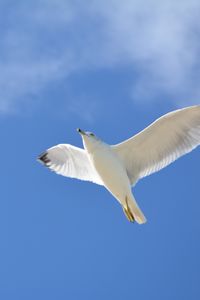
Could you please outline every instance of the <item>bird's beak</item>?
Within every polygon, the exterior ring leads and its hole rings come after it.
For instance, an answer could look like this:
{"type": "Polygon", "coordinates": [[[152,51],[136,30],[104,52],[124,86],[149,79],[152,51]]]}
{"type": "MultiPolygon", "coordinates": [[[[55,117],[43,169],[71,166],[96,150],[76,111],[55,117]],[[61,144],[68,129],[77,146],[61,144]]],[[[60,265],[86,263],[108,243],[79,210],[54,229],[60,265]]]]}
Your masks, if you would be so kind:
{"type": "Polygon", "coordinates": [[[80,135],[85,135],[86,133],[82,130],[79,128],[77,128],[78,133],[82,134],[80,135]]]}

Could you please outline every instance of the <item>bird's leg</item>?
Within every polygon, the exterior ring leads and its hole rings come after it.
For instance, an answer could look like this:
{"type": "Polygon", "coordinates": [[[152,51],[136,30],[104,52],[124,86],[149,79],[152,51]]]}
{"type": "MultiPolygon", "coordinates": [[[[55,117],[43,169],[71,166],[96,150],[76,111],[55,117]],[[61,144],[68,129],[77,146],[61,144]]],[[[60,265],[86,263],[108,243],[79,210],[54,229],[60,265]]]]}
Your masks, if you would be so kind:
{"type": "Polygon", "coordinates": [[[127,198],[128,197],[125,198],[126,206],[122,206],[122,208],[124,212],[124,213],[129,221],[131,222],[135,222],[134,216],[133,215],[128,205],[127,198]]]}

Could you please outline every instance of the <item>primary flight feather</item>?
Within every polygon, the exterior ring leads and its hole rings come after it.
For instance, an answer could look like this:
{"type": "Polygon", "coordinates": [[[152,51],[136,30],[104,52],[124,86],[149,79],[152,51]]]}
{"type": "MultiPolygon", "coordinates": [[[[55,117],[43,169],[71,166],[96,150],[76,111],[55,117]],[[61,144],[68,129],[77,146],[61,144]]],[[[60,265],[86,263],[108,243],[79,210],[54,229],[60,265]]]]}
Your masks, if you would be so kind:
{"type": "Polygon", "coordinates": [[[84,149],[79,148],[68,144],[60,144],[49,149],[40,155],[38,159],[53,171],[64,176],[90,181],[106,187],[122,206],[123,210],[129,221],[136,221],[140,224],[145,223],[146,219],[136,202],[131,190],[131,186],[134,186],[138,180],[159,170],[165,167],[183,155],[191,151],[200,144],[200,106],[198,105],[177,110],[167,114],[158,119],[142,131],[131,138],[119,144],[111,146],[103,142],[92,133],[85,132],[80,129],[77,130],[81,135],[83,141],[84,149]]]}

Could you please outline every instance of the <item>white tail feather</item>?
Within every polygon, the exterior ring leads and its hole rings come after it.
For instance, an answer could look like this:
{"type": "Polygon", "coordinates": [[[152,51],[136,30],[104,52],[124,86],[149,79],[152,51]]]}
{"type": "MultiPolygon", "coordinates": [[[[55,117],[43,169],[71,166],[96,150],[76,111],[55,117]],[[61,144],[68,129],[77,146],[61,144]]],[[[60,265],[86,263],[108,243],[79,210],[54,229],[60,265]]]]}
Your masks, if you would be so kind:
{"type": "Polygon", "coordinates": [[[137,223],[142,224],[144,224],[147,220],[142,212],[139,207],[133,195],[132,196],[132,197],[127,199],[128,201],[128,205],[137,223]]]}

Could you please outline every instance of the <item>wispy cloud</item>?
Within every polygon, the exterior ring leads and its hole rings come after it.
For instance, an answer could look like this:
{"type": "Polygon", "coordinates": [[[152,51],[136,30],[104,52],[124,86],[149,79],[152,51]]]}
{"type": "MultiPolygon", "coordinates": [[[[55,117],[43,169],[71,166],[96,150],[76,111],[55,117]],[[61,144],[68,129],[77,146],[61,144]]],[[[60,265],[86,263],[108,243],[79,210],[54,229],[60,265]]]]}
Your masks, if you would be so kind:
{"type": "Polygon", "coordinates": [[[187,0],[179,2],[169,0],[164,3],[159,1],[141,1],[126,1],[126,3],[119,1],[111,1],[112,5],[106,6],[106,1],[100,8],[104,22],[105,30],[107,38],[110,41],[111,49],[108,53],[113,53],[117,63],[129,63],[137,72],[138,76],[133,84],[133,98],[143,100],[149,99],[164,91],[175,98],[182,98],[200,96],[199,83],[199,62],[200,38],[199,40],[200,26],[198,12],[200,8],[200,3],[197,1],[189,1],[187,0]]]}
{"type": "Polygon", "coordinates": [[[200,48],[200,25],[199,20],[200,2],[196,0],[184,0],[180,2],[175,2],[171,0],[164,2],[153,0],[147,2],[143,0],[128,0],[124,2],[120,0],[98,0],[85,2],[76,0],[44,1],[28,2],[24,1],[16,2],[15,6],[2,5],[1,14],[1,30],[0,67],[1,71],[0,82],[0,112],[9,112],[19,108],[21,103],[30,99],[54,80],[59,80],[81,70],[93,70],[104,68],[119,67],[127,64],[133,71],[133,81],[130,89],[133,99],[139,101],[145,101],[158,98],[162,94],[179,103],[198,101],[200,94],[199,80],[200,76],[199,54],[200,48]]]}

